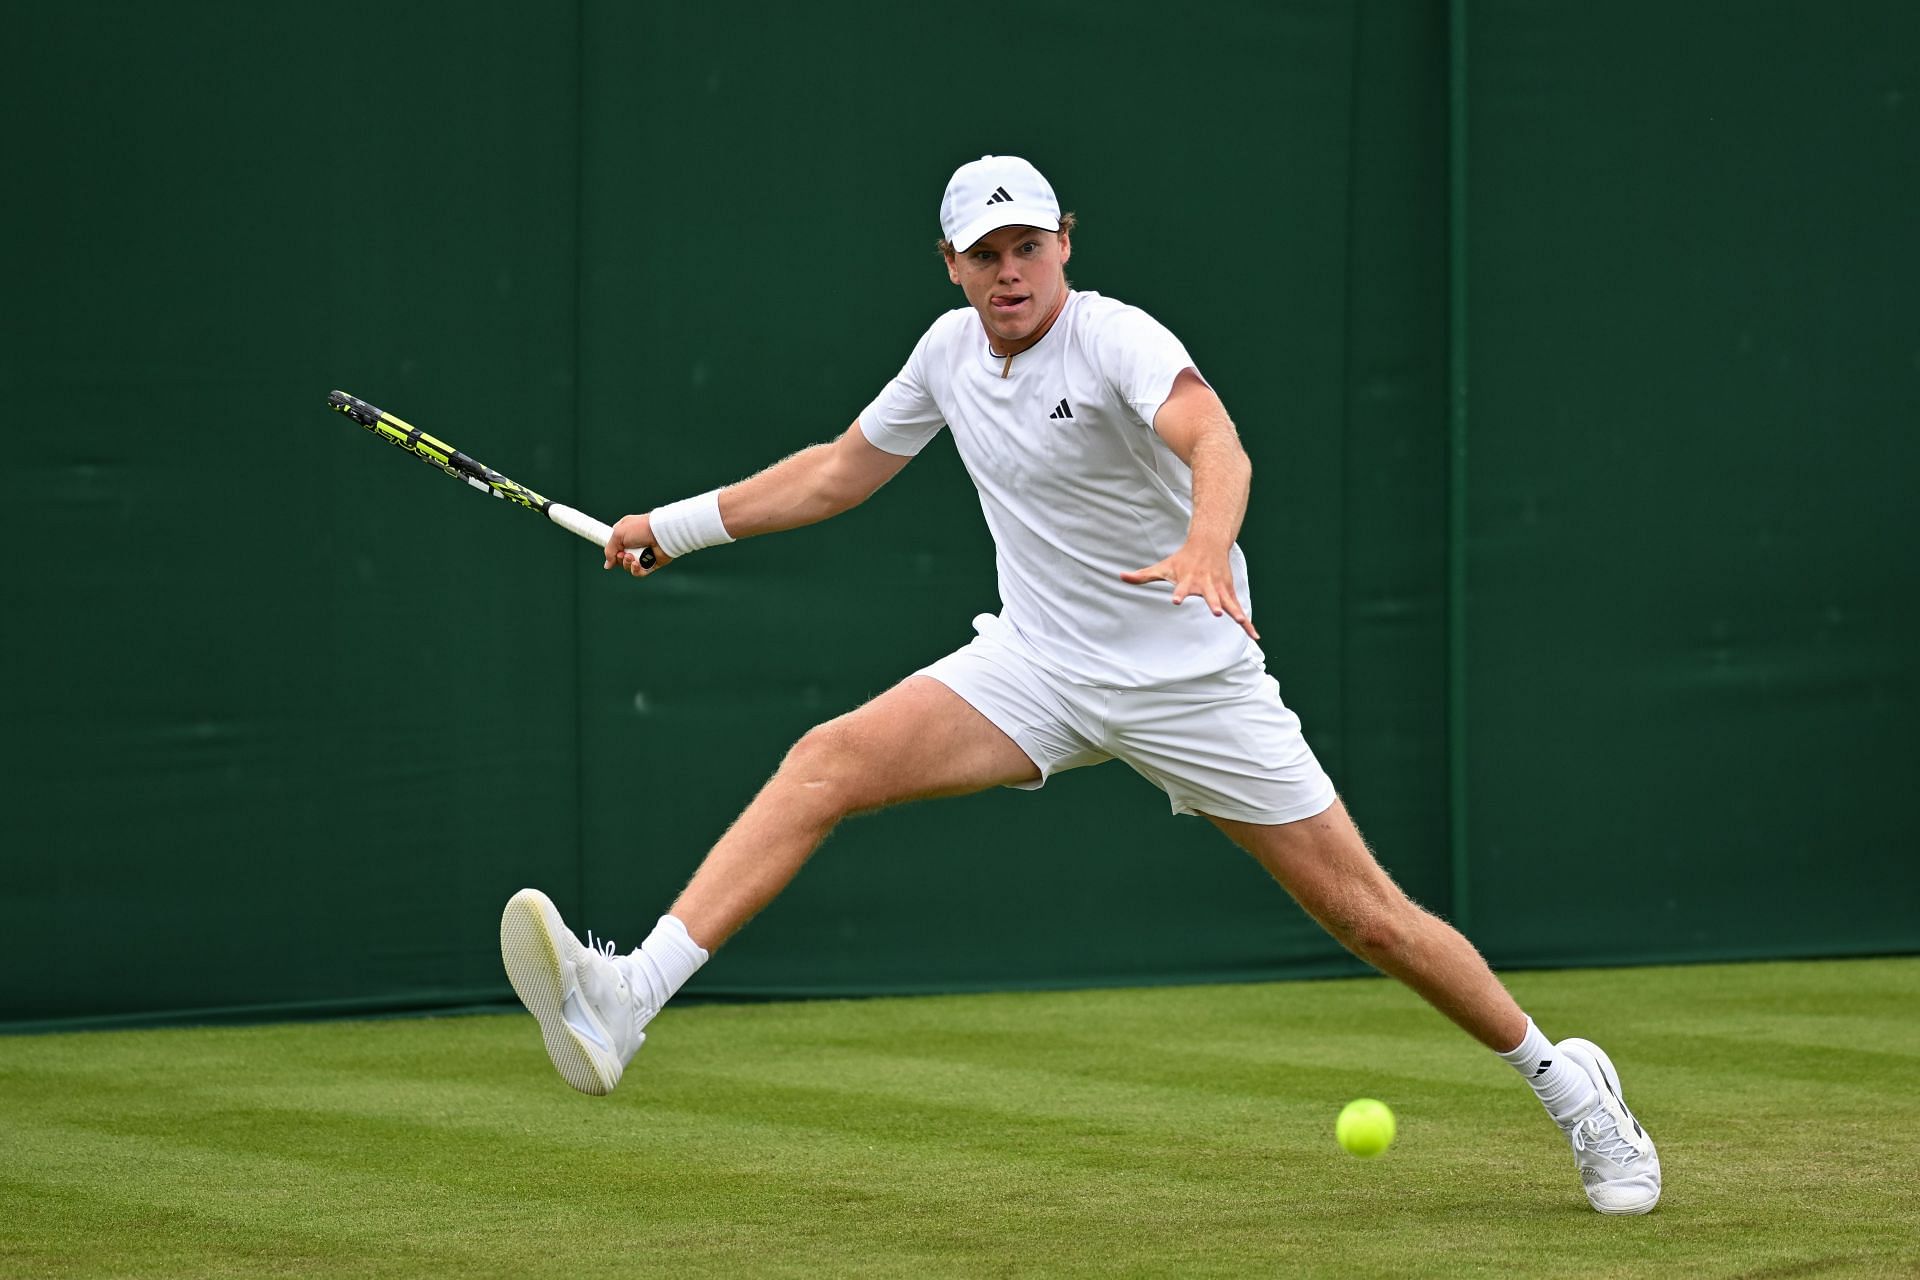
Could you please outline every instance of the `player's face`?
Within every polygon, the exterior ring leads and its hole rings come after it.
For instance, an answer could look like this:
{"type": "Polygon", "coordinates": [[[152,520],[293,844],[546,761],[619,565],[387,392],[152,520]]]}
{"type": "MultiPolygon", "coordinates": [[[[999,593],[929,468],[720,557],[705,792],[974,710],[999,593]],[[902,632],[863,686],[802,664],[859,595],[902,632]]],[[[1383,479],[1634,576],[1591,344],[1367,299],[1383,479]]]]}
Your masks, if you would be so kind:
{"type": "Polygon", "coordinates": [[[1064,268],[1071,254],[1069,237],[1041,229],[1013,226],[990,232],[966,251],[948,256],[949,279],[959,285],[987,328],[994,352],[1017,355],[1039,341],[1063,307],[1068,291],[1064,268]]]}

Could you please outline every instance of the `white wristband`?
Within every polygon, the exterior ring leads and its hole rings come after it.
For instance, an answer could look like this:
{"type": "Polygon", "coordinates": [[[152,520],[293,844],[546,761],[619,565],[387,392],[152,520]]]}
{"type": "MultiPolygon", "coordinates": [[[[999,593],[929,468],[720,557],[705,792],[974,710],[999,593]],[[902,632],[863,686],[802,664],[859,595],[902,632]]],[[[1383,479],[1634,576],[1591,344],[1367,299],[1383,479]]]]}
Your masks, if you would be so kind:
{"type": "Polygon", "coordinates": [[[648,516],[655,547],[668,557],[677,558],[703,548],[735,541],[726,531],[719,509],[719,489],[657,508],[648,516]]]}

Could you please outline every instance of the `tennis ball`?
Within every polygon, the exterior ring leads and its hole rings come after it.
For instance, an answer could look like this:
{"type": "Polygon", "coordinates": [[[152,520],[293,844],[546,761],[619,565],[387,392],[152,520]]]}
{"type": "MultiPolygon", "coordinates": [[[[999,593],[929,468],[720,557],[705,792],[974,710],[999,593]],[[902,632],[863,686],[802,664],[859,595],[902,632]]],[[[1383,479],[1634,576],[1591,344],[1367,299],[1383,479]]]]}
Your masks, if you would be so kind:
{"type": "Polygon", "coordinates": [[[1393,1141],[1396,1129],[1394,1113],[1383,1102],[1369,1098],[1359,1098],[1348,1103],[1339,1114],[1336,1124],[1336,1136],[1339,1143],[1346,1151],[1358,1157],[1371,1158],[1383,1153],[1393,1141]]]}

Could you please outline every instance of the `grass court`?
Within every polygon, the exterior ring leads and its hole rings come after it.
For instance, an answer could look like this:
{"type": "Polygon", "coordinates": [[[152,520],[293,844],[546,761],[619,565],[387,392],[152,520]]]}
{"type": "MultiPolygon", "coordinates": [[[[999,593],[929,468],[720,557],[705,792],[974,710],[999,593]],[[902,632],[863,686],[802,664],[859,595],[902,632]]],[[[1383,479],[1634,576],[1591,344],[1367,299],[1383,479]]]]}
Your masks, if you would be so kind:
{"type": "Polygon", "coordinates": [[[1387,980],[673,1008],[656,1023],[620,1090],[604,1101],[573,1095],[553,1073],[524,1014],[0,1038],[0,1275],[11,1277],[306,1276],[1487,1276],[1883,1277],[1920,1275],[1920,958],[1516,974],[1508,981],[1549,1035],[1589,1035],[1616,1059],[1628,1098],[1659,1143],[1667,1183],[1660,1208],[1645,1218],[1607,1219],[1588,1210],[1564,1143],[1515,1074],[1387,980]],[[1386,1099],[1399,1114],[1399,1141],[1379,1160],[1348,1157],[1331,1136],[1337,1109],[1359,1094],[1386,1099]]]}

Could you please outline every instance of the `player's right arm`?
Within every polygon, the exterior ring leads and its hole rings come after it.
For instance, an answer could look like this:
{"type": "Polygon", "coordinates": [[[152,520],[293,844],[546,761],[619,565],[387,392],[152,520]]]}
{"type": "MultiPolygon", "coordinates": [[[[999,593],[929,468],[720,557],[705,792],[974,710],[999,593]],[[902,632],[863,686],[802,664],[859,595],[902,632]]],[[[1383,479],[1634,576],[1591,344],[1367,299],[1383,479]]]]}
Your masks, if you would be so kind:
{"type": "MultiPolygon", "coordinates": [[[[792,529],[824,520],[859,505],[902,470],[912,457],[887,452],[869,442],[857,421],[836,440],[815,444],[719,492],[719,511],[727,536],[736,539],[792,529]]],[[[606,568],[620,564],[636,577],[648,574],[633,556],[621,553],[655,544],[649,514],[628,514],[613,526],[613,535],[606,547],[606,568]]],[[[655,570],[671,560],[656,550],[655,570]]]]}
{"type": "Polygon", "coordinates": [[[837,439],[807,448],[720,492],[721,513],[729,534],[736,539],[804,526],[835,516],[863,502],[901,471],[911,458],[887,452],[869,442],[857,421],[837,439]]]}

